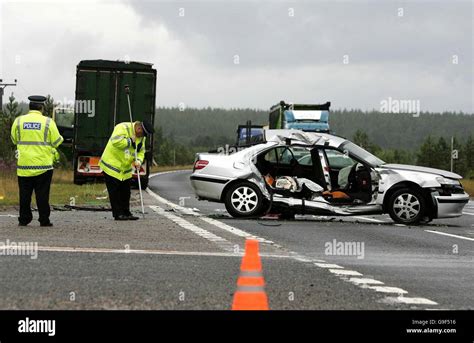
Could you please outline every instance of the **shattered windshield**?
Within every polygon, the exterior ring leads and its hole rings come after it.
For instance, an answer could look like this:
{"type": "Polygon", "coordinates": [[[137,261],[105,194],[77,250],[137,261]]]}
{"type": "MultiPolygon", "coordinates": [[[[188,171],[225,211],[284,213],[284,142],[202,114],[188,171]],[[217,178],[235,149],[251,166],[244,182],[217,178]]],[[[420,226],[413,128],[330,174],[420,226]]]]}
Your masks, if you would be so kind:
{"type": "Polygon", "coordinates": [[[368,163],[370,166],[374,167],[379,166],[385,164],[385,162],[374,155],[370,153],[364,149],[353,143],[348,141],[342,143],[339,148],[340,149],[345,152],[348,152],[350,156],[353,156],[364,162],[368,163]]]}

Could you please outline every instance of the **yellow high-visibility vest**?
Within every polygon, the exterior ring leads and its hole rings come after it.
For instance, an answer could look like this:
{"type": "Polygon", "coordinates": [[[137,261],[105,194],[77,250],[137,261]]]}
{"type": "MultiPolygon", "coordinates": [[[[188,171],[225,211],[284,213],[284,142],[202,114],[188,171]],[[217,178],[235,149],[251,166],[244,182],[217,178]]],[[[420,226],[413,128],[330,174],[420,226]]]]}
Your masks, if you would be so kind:
{"type": "MultiPolygon", "coordinates": [[[[99,164],[102,170],[107,174],[121,181],[123,181],[131,178],[133,169],[132,163],[134,162],[135,150],[132,145],[132,141],[130,137],[134,134],[134,123],[124,122],[116,125],[113,132],[103,153],[99,164]]],[[[145,152],[145,137],[138,138],[138,136],[135,143],[138,150],[139,146],[141,148],[137,152],[137,157],[141,164],[142,162],[143,164],[145,152]]]]}
{"type": "Polygon", "coordinates": [[[39,175],[49,170],[53,169],[53,161],[56,150],[55,149],[63,142],[63,138],[60,134],[54,121],[50,118],[42,115],[41,111],[31,110],[25,115],[17,117],[14,122],[11,129],[11,140],[17,147],[17,176],[34,176],[39,175]]]}

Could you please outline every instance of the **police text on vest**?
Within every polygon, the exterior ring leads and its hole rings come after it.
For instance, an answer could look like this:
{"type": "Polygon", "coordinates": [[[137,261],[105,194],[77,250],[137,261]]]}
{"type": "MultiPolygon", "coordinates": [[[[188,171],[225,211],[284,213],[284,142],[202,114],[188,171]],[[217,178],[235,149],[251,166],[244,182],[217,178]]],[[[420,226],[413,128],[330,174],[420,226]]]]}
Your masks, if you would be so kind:
{"type": "Polygon", "coordinates": [[[30,130],[41,130],[41,123],[31,122],[26,122],[24,123],[23,124],[23,129],[30,130]]]}

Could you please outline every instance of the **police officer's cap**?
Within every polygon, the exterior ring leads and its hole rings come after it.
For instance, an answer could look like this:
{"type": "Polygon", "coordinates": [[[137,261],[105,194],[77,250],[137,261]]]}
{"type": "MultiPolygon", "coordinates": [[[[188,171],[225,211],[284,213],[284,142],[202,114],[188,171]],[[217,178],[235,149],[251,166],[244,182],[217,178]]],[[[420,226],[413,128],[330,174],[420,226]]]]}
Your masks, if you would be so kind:
{"type": "Polygon", "coordinates": [[[28,100],[32,103],[44,104],[44,103],[47,99],[46,97],[39,95],[33,95],[28,97],[28,100]]]}
{"type": "Polygon", "coordinates": [[[142,127],[145,134],[146,135],[150,135],[154,133],[154,129],[152,124],[149,122],[145,120],[142,123],[142,127]]]}

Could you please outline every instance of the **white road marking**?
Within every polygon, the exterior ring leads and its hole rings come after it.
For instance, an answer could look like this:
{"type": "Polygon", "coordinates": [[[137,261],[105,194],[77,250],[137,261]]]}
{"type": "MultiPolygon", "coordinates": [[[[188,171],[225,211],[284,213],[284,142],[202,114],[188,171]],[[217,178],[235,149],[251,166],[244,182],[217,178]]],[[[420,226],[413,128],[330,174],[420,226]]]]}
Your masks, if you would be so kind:
{"type": "Polygon", "coordinates": [[[451,234],[443,232],[437,231],[428,230],[424,230],[424,231],[440,235],[452,237],[466,240],[473,241],[474,241],[474,238],[467,237],[458,235],[451,234]]]}
{"type": "Polygon", "coordinates": [[[160,196],[155,193],[149,188],[146,189],[147,193],[154,198],[160,202],[167,205],[176,210],[180,211],[185,214],[196,216],[200,216],[201,215],[197,213],[191,209],[181,206],[170,201],[160,196]]]}
{"type": "Polygon", "coordinates": [[[315,263],[313,264],[321,268],[332,269],[342,269],[343,267],[336,264],[326,263],[315,263]]]}
{"type": "Polygon", "coordinates": [[[146,250],[134,249],[117,249],[95,248],[88,248],[66,247],[38,247],[38,251],[57,252],[70,252],[93,253],[104,253],[127,254],[139,254],[162,255],[171,255],[194,256],[208,256],[231,257],[240,257],[241,254],[230,253],[216,252],[198,252],[176,251],[151,250],[145,249],[146,250]]]}
{"type": "Polygon", "coordinates": [[[374,279],[368,278],[350,278],[348,281],[357,285],[371,284],[376,285],[380,285],[385,283],[382,282],[374,279]]]}
{"type": "Polygon", "coordinates": [[[473,215],[474,217],[474,213],[464,212],[462,212],[463,214],[468,215],[473,215]]]}
{"type": "MultiPolygon", "coordinates": [[[[38,246],[38,251],[47,252],[56,252],[79,253],[101,253],[124,254],[137,254],[160,255],[196,256],[214,257],[212,256],[221,257],[237,257],[241,258],[244,254],[240,253],[211,252],[193,251],[176,251],[170,250],[136,249],[116,249],[104,248],[82,247],[70,247],[38,246]]],[[[287,259],[292,257],[286,255],[260,253],[259,255],[263,258],[276,258],[287,259]]],[[[12,246],[0,246],[0,250],[10,249],[12,246]]]]}
{"type": "Polygon", "coordinates": [[[0,215],[0,217],[11,217],[15,218],[19,216],[15,215],[7,214],[5,215],[0,215]]]}
{"type": "MultiPolygon", "coordinates": [[[[239,229],[229,225],[217,220],[203,216],[191,209],[183,207],[168,200],[160,196],[155,193],[149,188],[147,188],[147,193],[149,194],[158,201],[171,207],[174,209],[186,214],[192,215],[198,217],[205,222],[237,236],[242,237],[248,239],[254,239],[262,243],[270,244],[276,247],[280,247],[272,241],[262,238],[239,229]]],[[[165,174],[169,173],[168,171],[163,173],[153,174],[153,176],[165,174]]]]}
{"type": "Polygon", "coordinates": [[[437,305],[439,304],[435,302],[425,298],[413,297],[408,297],[400,296],[398,297],[387,297],[383,299],[380,301],[381,303],[394,304],[400,303],[403,304],[424,305],[437,305]]]}
{"type": "MultiPolygon", "coordinates": [[[[384,302],[393,304],[397,303],[427,305],[437,305],[437,303],[425,298],[415,298],[405,297],[400,294],[405,294],[409,292],[397,287],[381,286],[376,285],[383,285],[383,282],[369,278],[364,278],[362,274],[356,271],[351,270],[347,270],[340,266],[335,264],[327,263],[323,260],[317,260],[309,258],[294,252],[290,251],[290,258],[303,262],[311,262],[318,267],[328,269],[331,273],[342,277],[341,279],[347,282],[350,282],[362,288],[385,293],[399,293],[400,297],[388,297],[384,298],[384,302]],[[355,276],[348,279],[344,276],[355,276]]],[[[208,223],[240,237],[256,239],[264,243],[269,242],[280,248],[283,247],[277,245],[272,242],[226,224],[217,220],[200,215],[191,210],[173,203],[157,195],[148,189],[147,192],[159,201],[170,206],[175,209],[185,213],[191,214],[198,217],[202,220],[208,223]]],[[[386,223],[386,221],[360,216],[351,216],[351,217],[379,223],[386,223]]],[[[167,173],[168,172],[151,175],[150,177],[167,173]]],[[[394,224],[398,226],[407,226],[403,224],[394,224]]],[[[167,213],[168,215],[180,218],[180,217],[167,213]]]]}
{"type": "Polygon", "coordinates": [[[365,220],[379,223],[385,223],[385,221],[380,220],[372,218],[370,218],[362,216],[352,216],[353,218],[365,220]]]}
{"type": "Polygon", "coordinates": [[[223,230],[233,234],[237,236],[249,239],[253,239],[263,243],[271,244],[275,245],[274,241],[267,240],[244,231],[229,225],[217,220],[211,218],[205,217],[200,216],[199,218],[207,223],[217,227],[223,230]]]}
{"type": "Polygon", "coordinates": [[[379,286],[365,285],[360,287],[364,288],[371,289],[377,292],[384,293],[394,293],[402,295],[402,294],[406,294],[409,293],[405,290],[397,287],[381,286],[379,286]]]}
{"type": "Polygon", "coordinates": [[[174,222],[183,228],[188,230],[210,241],[215,243],[224,250],[229,251],[234,251],[234,245],[227,240],[208,231],[201,228],[176,215],[166,211],[162,208],[158,206],[149,206],[152,210],[170,220],[174,222]]]}
{"type": "Polygon", "coordinates": [[[329,269],[329,273],[330,272],[337,275],[346,276],[361,276],[364,275],[356,271],[351,270],[339,269],[329,269]]]}

